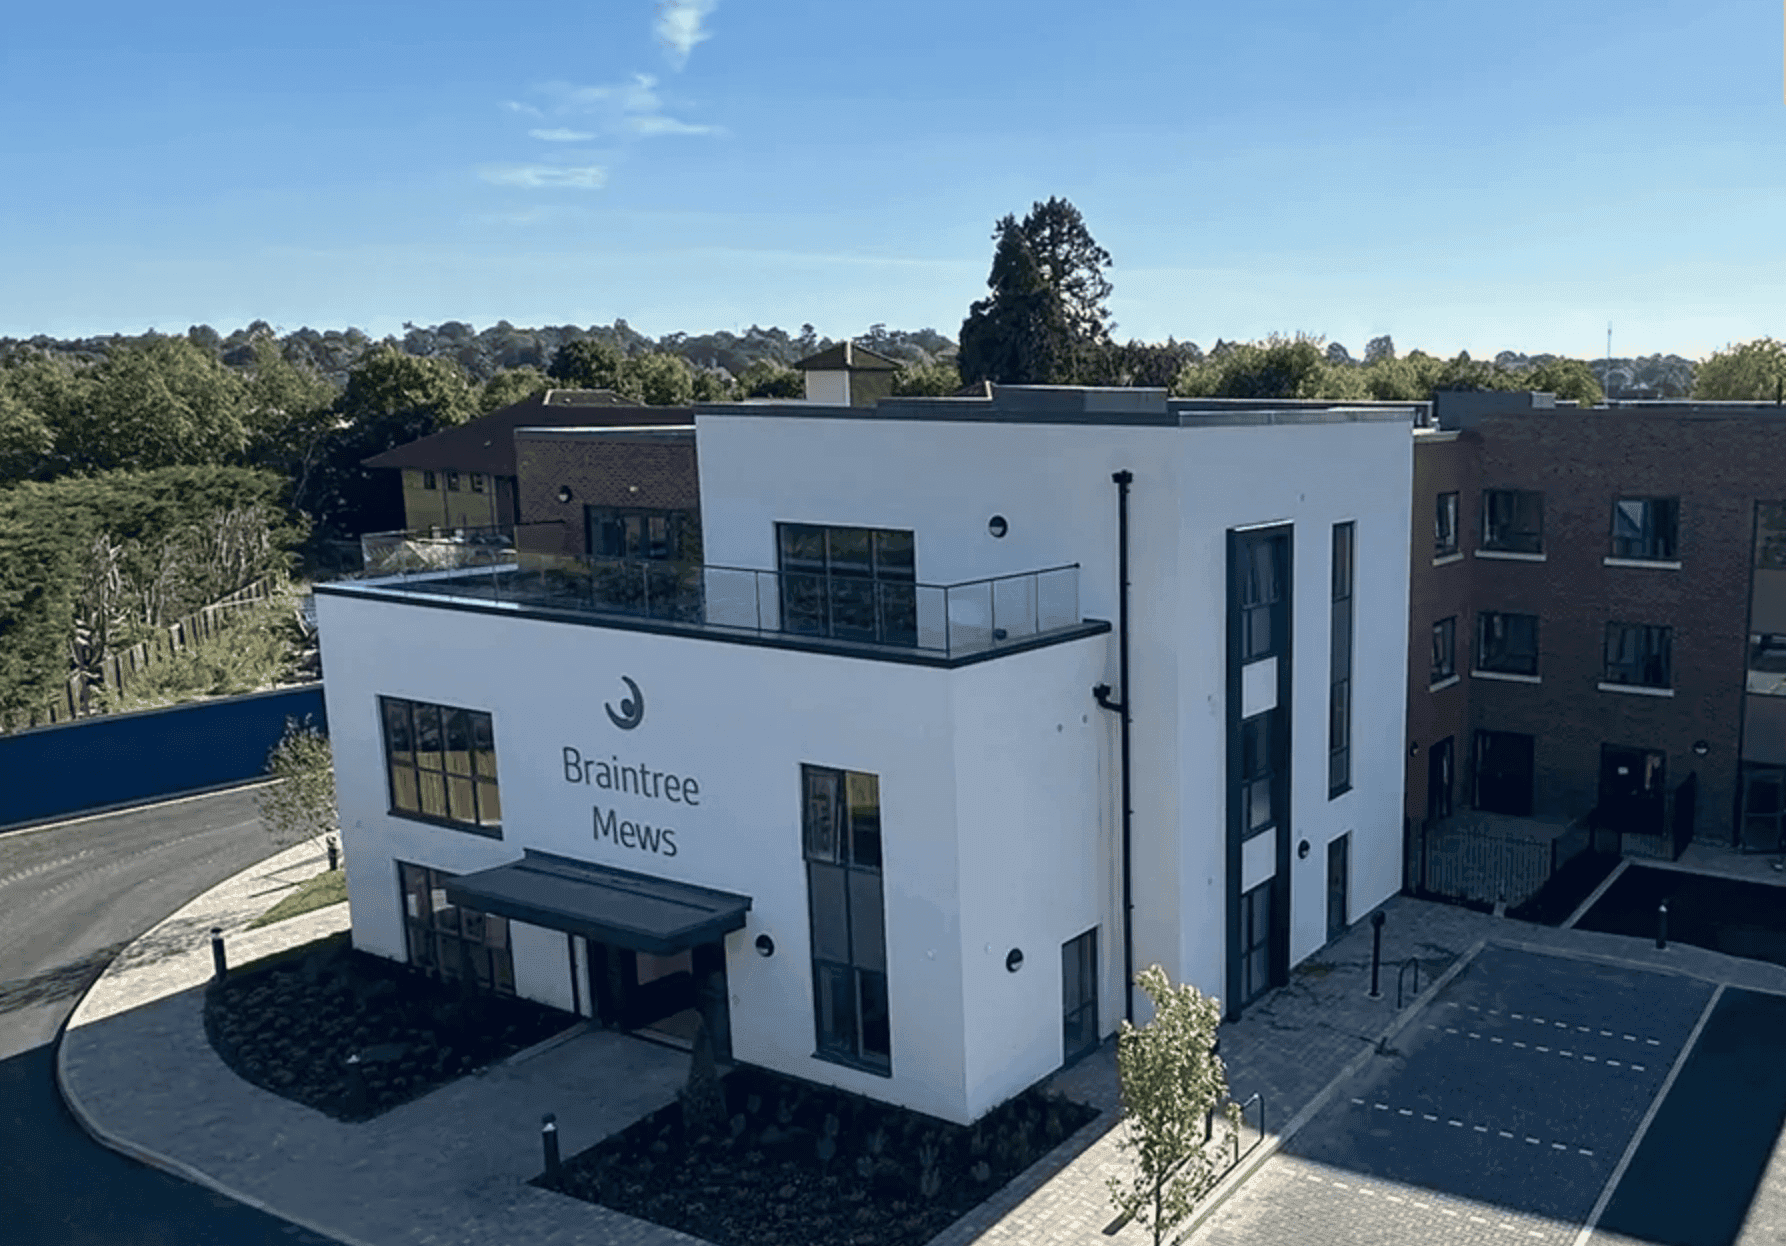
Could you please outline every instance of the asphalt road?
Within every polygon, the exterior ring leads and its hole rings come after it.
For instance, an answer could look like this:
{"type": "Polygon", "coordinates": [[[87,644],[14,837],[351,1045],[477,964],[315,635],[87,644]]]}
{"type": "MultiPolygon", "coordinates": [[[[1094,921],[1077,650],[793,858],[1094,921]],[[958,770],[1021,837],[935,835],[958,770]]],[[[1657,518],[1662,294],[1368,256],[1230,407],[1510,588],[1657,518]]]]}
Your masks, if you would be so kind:
{"type": "MultiPolygon", "coordinates": [[[[1573,1242],[1712,996],[1713,987],[1698,981],[1493,948],[1479,955],[1397,1039],[1393,1050],[1373,1058],[1197,1237],[1208,1246],[1396,1243],[1573,1242]]],[[[1679,1161],[1682,1145],[1706,1146],[1672,1129],[1657,1141],[1658,1167],[1679,1161]]],[[[1633,1203],[1621,1224],[1642,1224],[1646,1208],[1633,1203]]]]}
{"type": "Polygon", "coordinates": [[[225,792],[0,836],[0,1240],[11,1246],[207,1246],[305,1243],[328,1246],[331,1241],[129,1160],[93,1142],[66,1111],[54,1082],[54,1041],[60,1025],[117,950],[204,891],[270,854],[274,847],[258,821],[252,788],[225,792]]]}

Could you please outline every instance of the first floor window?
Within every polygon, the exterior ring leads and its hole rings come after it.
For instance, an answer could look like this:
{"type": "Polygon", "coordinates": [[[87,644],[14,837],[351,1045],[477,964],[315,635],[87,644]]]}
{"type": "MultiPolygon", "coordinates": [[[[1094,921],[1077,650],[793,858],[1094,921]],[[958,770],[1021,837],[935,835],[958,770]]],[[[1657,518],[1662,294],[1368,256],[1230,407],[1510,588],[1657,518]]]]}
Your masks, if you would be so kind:
{"type": "Polygon", "coordinates": [[[1606,627],[1604,678],[1608,683],[1663,688],[1671,687],[1671,627],[1612,623],[1606,627]]]}
{"type": "Polygon", "coordinates": [[[1537,619],[1535,615],[1492,612],[1482,612],[1478,617],[1478,640],[1476,666],[1478,670],[1535,676],[1538,672],[1537,619]]]}
{"type": "Polygon", "coordinates": [[[398,862],[409,964],[448,979],[469,978],[481,989],[509,995],[516,993],[508,918],[451,904],[444,888],[451,874],[404,862],[398,862]]]}
{"type": "Polygon", "coordinates": [[[459,491],[460,487],[460,482],[459,473],[455,471],[448,471],[446,474],[446,489],[449,491],[459,491]]]}
{"type": "Polygon", "coordinates": [[[1615,501],[1613,516],[1612,553],[1615,558],[1656,561],[1671,561],[1677,556],[1678,500],[1662,498],[1636,499],[1622,498],[1615,501]]]}
{"type": "Polygon", "coordinates": [[[807,875],[813,966],[816,1045],[819,1056],[890,1076],[890,1025],[882,880],[880,797],[877,775],[804,765],[802,832],[807,875]]]}
{"type": "Polygon", "coordinates": [[[1240,778],[1241,836],[1247,838],[1268,828],[1273,823],[1273,745],[1275,710],[1269,710],[1241,722],[1241,774],[1240,778]]]}
{"type": "Polygon", "coordinates": [[[472,492],[484,492],[484,477],[482,473],[471,473],[469,477],[470,484],[472,492]]]}
{"type": "Polygon", "coordinates": [[[382,696],[379,700],[387,762],[391,814],[410,816],[500,838],[501,814],[491,714],[486,712],[382,696]]]}
{"type": "Polygon", "coordinates": [[[422,473],[422,489],[432,491],[437,489],[436,472],[429,470],[424,470],[422,473]]]}
{"type": "Polygon", "coordinates": [[[1434,557],[1443,557],[1459,552],[1458,515],[1458,493],[1454,491],[1439,494],[1436,501],[1434,525],[1434,557]]]}
{"type": "Polygon", "coordinates": [[[1429,682],[1436,684],[1455,675],[1455,654],[1456,620],[1455,615],[1439,621],[1432,626],[1432,664],[1429,682]]]}

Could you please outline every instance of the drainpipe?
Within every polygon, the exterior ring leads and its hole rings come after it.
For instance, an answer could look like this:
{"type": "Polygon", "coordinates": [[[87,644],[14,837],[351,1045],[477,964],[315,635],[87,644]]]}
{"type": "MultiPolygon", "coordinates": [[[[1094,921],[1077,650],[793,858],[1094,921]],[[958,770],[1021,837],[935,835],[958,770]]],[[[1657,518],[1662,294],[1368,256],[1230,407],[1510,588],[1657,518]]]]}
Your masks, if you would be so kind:
{"type": "Polygon", "coordinates": [[[1120,703],[1110,700],[1110,686],[1101,683],[1093,689],[1093,695],[1100,707],[1120,714],[1120,762],[1122,813],[1121,863],[1122,881],[1125,1019],[1133,1024],[1134,1018],[1133,917],[1131,851],[1132,816],[1130,751],[1131,719],[1129,704],[1129,631],[1128,506],[1132,472],[1125,470],[1112,474],[1113,482],[1118,486],[1119,638],[1119,675],[1123,697],[1120,703]]]}

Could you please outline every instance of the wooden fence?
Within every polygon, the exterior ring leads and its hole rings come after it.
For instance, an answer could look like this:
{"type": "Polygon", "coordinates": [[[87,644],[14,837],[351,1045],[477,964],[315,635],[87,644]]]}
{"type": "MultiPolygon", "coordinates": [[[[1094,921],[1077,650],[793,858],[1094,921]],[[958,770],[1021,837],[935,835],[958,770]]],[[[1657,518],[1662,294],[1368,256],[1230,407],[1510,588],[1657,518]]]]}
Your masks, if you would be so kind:
{"type": "Polygon", "coordinates": [[[94,703],[97,688],[123,692],[137,675],[193,647],[206,643],[221,633],[233,613],[260,604],[286,588],[285,576],[276,573],[262,578],[155,631],[149,639],[102,657],[97,683],[91,682],[84,671],[72,671],[56,697],[44,706],[0,716],[0,732],[60,723],[102,712],[94,703]]]}

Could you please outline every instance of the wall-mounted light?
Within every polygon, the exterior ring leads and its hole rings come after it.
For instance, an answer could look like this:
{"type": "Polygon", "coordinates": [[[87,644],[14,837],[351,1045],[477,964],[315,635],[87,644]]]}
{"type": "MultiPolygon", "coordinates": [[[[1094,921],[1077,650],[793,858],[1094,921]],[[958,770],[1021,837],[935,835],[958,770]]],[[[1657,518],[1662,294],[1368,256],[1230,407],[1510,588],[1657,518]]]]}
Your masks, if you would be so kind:
{"type": "Polygon", "coordinates": [[[1002,515],[995,515],[989,520],[988,531],[993,538],[1002,538],[1008,533],[1008,522],[1002,515]]]}
{"type": "Polygon", "coordinates": [[[1409,748],[1409,757],[1419,756],[1419,746],[1418,742],[1411,742],[1409,748]]]}
{"type": "Polygon", "coordinates": [[[573,493],[571,489],[568,485],[561,485],[557,491],[557,500],[561,503],[569,503],[573,497],[573,493]]]}
{"type": "Polygon", "coordinates": [[[1297,853],[1299,859],[1306,859],[1310,852],[1311,846],[1308,840],[1304,839],[1299,843],[1297,853]]]}
{"type": "Polygon", "coordinates": [[[766,934],[760,934],[755,941],[755,948],[760,955],[766,958],[772,956],[775,950],[775,946],[771,937],[766,934]]]}
{"type": "Polygon", "coordinates": [[[1008,972],[1015,973],[1021,968],[1024,959],[1022,951],[1017,948],[1012,948],[1005,959],[1005,966],[1008,972]]]}
{"type": "Polygon", "coordinates": [[[1692,746],[1692,750],[1695,755],[1703,757],[1709,752],[1709,743],[1702,739],[1694,742],[1692,746]]]}

